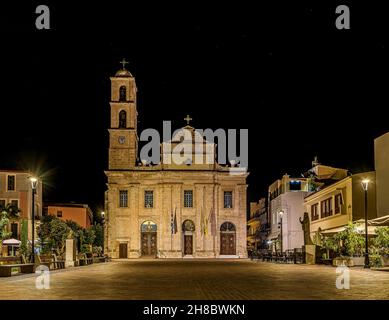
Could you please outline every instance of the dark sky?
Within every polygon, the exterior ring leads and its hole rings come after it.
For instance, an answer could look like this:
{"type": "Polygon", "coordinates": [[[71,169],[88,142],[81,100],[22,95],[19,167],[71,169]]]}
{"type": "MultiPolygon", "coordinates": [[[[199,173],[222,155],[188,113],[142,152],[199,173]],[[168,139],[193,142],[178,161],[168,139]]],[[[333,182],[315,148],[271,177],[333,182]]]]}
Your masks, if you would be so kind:
{"type": "Polygon", "coordinates": [[[128,68],[136,78],[138,89],[139,130],[149,127],[161,129],[163,120],[172,120],[174,129],[184,125],[183,117],[189,113],[194,120],[191,124],[198,128],[249,128],[249,199],[254,200],[266,194],[267,186],[285,173],[297,176],[308,169],[315,154],[323,164],[347,168],[354,172],[373,169],[373,139],[389,130],[389,121],[385,114],[388,104],[388,41],[386,12],[376,4],[353,4],[343,1],[319,5],[315,3],[264,5],[259,1],[246,1],[202,3],[198,1],[176,4],[165,1],[154,4],[150,2],[143,6],[131,1],[81,4],[65,2],[60,5],[49,4],[51,11],[51,31],[35,30],[35,5],[23,7],[22,2],[1,9],[0,22],[1,49],[0,70],[1,168],[30,168],[44,174],[46,200],[86,202],[96,209],[102,207],[105,182],[103,170],[107,168],[110,80],[119,67],[118,61],[124,57],[130,61],[128,68]],[[351,30],[336,30],[335,25],[335,9],[338,4],[351,4],[351,30]]]}

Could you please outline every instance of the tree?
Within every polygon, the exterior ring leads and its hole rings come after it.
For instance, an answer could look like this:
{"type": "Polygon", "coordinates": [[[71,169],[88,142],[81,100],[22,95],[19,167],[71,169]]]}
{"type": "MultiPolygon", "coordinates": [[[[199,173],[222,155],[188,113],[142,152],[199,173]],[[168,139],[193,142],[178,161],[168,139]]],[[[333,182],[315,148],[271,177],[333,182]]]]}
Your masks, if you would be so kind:
{"type": "Polygon", "coordinates": [[[2,241],[9,238],[12,234],[13,233],[8,231],[8,226],[10,219],[14,218],[18,218],[21,210],[16,206],[10,203],[5,206],[6,207],[0,208],[1,212],[0,213],[0,252],[2,252],[2,241]]]}
{"type": "Polygon", "coordinates": [[[94,224],[92,227],[95,233],[95,239],[93,245],[93,246],[98,247],[103,247],[104,239],[104,233],[103,226],[100,224],[94,224]]]}
{"type": "Polygon", "coordinates": [[[330,251],[337,252],[339,251],[339,240],[337,235],[333,235],[335,236],[327,236],[323,237],[322,244],[322,246],[325,250],[326,248],[326,258],[329,259],[330,257],[330,251]]]}
{"type": "Polygon", "coordinates": [[[61,253],[63,252],[65,247],[66,239],[70,231],[70,229],[67,224],[63,221],[54,216],[49,215],[43,217],[40,225],[37,232],[41,240],[42,248],[43,252],[49,252],[54,249],[61,253]]]}
{"type": "Polygon", "coordinates": [[[381,227],[377,227],[375,231],[376,235],[375,240],[374,238],[373,243],[380,255],[389,255],[389,227],[387,226],[379,226],[381,227]]]}
{"type": "Polygon", "coordinates": [[[355,256],[362,256],[364,252],[365,240],[361,233],[357,228],[355,223],[349,222],[347,226],[346,225],[345,230],[338,233],[338,237],[343,243],[343,248],[346,255],[351,257],[355,256]]]}
{"type": "Polygon", "coordinates": [[[24,218],[21,222],[21,238],[20,251],[22,255],[28,256],[28,221],[25,219],[24,218]]]}
{"type": "Polygon", "coordinates": [[[83,228],[77,223],[71,220],[66,220],[66,223],[69,228],[73,231],[73,236],[76,241],[78,250],[80,251],[84,241],[84,237],[83,228]]]}
{"type": "Polygon", "coordinates": [[[95,232],[96,231],[91,228],[87,228],[89,229],[84,229],[84,242],[89,245],[93,245],[94,242],[96,237],[95,232]]]}

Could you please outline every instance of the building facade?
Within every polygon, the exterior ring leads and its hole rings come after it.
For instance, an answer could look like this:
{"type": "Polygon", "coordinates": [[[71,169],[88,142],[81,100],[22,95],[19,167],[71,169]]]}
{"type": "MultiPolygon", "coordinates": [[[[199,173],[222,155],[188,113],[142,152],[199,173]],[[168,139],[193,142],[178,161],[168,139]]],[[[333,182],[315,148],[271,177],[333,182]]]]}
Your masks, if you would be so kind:
{"type": "Polygon", "coordinates": [[[84,228],[88,228],[92,225],[93,221],[93,212],[87,204],[80,204],[70,203],[64,204],[55,203],[51,204],[47,204],[44,209],[45,213],[49,215],[55,216],[64,221],[69,220],[75,222],[84,228]]]}
{"type": "Polygon", "coordinates": [[[267,234],[266,235],[267,216],[267,212],[266,199],[262,198],[257,202],[250,202],[250,215],[249,219],[247,223],[247,246],[248,250],[257,250],[263,248],[266,242],[266,238],[267,234]]]}
{"type": "Polygon", "coordinates": [[[376,189],[377,211],[377,216],[380,217],[389,215],[389,198],[388,194],[389,186],[389,132],[374,140],[375,164],[376,178],[376,189]]]}
{"type": "Polygon", "coordinates": [[[308,182],[306,178],[291,178],[289,175],[285,174],[281,179],[277,180],[269,186],[269,205],[270,233],[268,237],[268,241],[272,250],[277,251],[282,249],[282,251],[300,248],[304,243],[303,233],[299,219],[303,217],[304,211],[304,198],[308,192],[308,182]]]}
{"type": "Polygon", "coordinates": [[[247,186],[246,182],[247,172],[231,174],[231,167],[217,164],[215,153],[216,144],[207,141],[189,124],[177,132],[172,139],[161,144],[161,155],[156,163],[151,163],[144,159],[139,159],[137,123],[136,79],[124,68],[116,73],[115,77],[111,77],[111,122],[109,132],[109,168],[105,173],[108,180],[105,198],[105,251],[113,258],[137,258],[143,256],[166,258],[190,258],[247,257],[246,240],[246,198],[247,186]],[[200,163],[185,160],[180,163],[168,161],[170,156],[180,156],[180,154],[173,155],[172,150],[181,142],[182,132],[191,136],[188,143],[194,156],[207,157],[211,158],[212,162],[200,163]],[[204,148],[198,148],[194,141],[199,141],[204,148]]]}
{"type": "MultiPolygon", "coordinates": [[[[28,239],[32,239],[32,189],[30,179],[29,179],[32,175],[30,172],[17,170],[0,170],[0,208],[5,208],[9,203],[20,209],[20,217],[13,219],[11,219],[7,230],[12,233],[11,237],[20,241],[21,229],[21,223],[24,219],[28,224],[28,239]]],[[[35,214],[37,220],[36,227],[39,223],[39,220],[42,214],[42,184],[41,180],[38,180],[36,191],[34,196],[35,214]]]]}
{"type": "Polygon", "coordinates": [[[327,186],[322,189],[312,193],[306,197],[304,202],[305,212],[308,212],[310,220],[310,227],[311,237],[313,241],[318,233],[324,234],[333,234],[343,230],[343,227],[349,223],[360,219],[364,219],[364,191],[362,187],[362,180],[366,179],[370,180],[368,192],[368,220],[376,218],[376,193],[375,172],[367,172],[352,175],[344,178],[327,186]]]}

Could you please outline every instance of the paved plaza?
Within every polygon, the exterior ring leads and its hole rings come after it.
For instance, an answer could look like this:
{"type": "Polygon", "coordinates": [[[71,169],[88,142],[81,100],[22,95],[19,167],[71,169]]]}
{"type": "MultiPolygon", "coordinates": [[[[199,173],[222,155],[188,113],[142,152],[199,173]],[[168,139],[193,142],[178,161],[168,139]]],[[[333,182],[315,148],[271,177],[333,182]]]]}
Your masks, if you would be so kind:
{"type": "Polygon", "coordinates": [[[335,285],[337,275],[336,268],[330,266],[281,264],[240,260],[125,260],[51,272],[50,289],[36,289],[35,285],[36,275],[14,276],[10,278],[0,278],[0,299],[159,299],[163,300],[176,299],[237,299],[241,300],[290,299],[389,299],[389,272],[366,270],[359,268],[352,268],[350,275],[350,290],[338,290],[335,285]]]}

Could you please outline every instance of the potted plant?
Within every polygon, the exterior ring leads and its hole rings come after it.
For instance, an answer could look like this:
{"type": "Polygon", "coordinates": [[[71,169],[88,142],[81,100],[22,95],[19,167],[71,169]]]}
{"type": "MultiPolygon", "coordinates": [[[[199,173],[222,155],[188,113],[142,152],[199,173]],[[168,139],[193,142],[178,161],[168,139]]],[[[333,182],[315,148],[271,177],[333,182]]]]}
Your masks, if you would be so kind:
{"type": "Polygon", "coordinates": [[[375,229],[376,236],[373,241],[373,246],[371,247],[369,255],[370,259],[370,264],[374,267],[380,267],[389,265],[389,226],[382,226],[375,229]]]}
{"type": "Polygon", "coordinates": [[[365,240],[361,232],[357,228],[356,224],[349,222],[345,229],[337,234],[337,237],[340,243],[342,243],[341,250],[341,255],[338,260],[337,263],[343,264],[349,266],[359,266],[364,265],[364,254],[365,240]]]}

